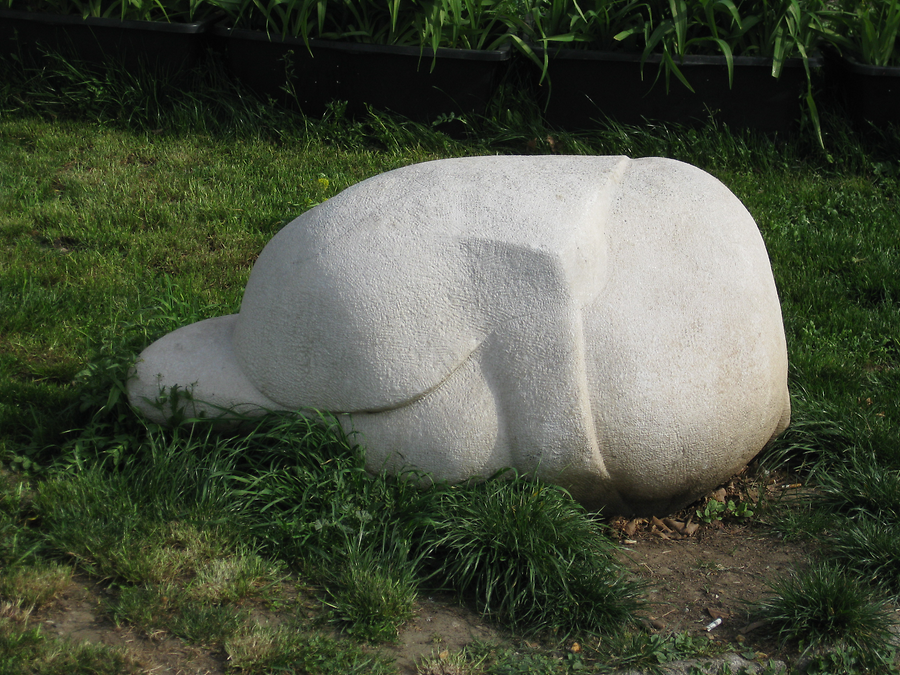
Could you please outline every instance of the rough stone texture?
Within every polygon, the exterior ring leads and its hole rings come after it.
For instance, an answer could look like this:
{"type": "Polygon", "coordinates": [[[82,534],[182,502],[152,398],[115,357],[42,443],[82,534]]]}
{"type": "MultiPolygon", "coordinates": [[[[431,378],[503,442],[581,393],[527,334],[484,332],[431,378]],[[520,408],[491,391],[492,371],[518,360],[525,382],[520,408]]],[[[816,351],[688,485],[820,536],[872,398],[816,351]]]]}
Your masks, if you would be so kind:
{"type": "Polygon", "coordinates": [[[191,389],[197,401],[188,412],[214,414],[222,407],[326,410],[342,414],[345,425],[362,433],[371,468],[419,468],[452,482],[511,466],[563,485],[582,503],[623,513],[660,513],[683,506],[740,470],[788,422],[787,357],[780,307],[765,247],[755,223],[740,201],[716,179],[691,165],[661,158],[589,157],[483,157],[434,161],[395,170],[359,183],[290,223],[262,251],[248,282],[240,313],[187,326],[152,344],[140,357],[129,393],[133,405],[160,422],[166,414],[147,403],[172,384],[191,389]]]}

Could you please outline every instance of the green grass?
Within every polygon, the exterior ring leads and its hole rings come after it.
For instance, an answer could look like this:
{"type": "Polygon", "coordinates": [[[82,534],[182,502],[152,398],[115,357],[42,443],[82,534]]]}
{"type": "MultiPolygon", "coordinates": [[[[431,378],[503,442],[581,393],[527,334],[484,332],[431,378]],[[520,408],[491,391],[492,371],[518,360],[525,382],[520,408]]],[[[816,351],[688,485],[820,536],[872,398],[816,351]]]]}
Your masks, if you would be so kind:
{"type": "Polygon", "coordinates": [[[290,675],[303,675],[310,673],[329,675],[385,675],[397,672],[382,658],[367,652],[358,645],[323,634],[300,629],[293,625],[283,625],[275,628],[257,625],[252,625],[231,636],[224,644],[233,671],[245,675],[267,675],[271,673],[286,673],[290,675]]]}
{"type": "Polygon", "coordinates": [[[12,621],[0,617],[0,675],[68,675],[73,673],[88,675],[137,675],[143,671],[137,663],[121,650],[110,648],[103,645],[94,645],[54,639],[45,635],[40,628],[22,630],[12,621]]]}
{"type": "Polygon", "coordinates": [[[629,579],[621,567],[610,563],[601,566],[597,561],[611,560],[614,548],[597,521],[586,515],[562,489],[521,480],[511,483],[490,481],[466,489],[448,490],[439,495],[440,503],[432,538],[433,577],[463,598],[472,597],[481,612],[505,624],[519,628],[547,628],[565,635],[582,631],[609,632],[632,621],[640,604],[640,584],[629,579]]]}
{"type": "Polygon", "coordinates": [[[43,606],[53,599],[70,584],[72,576],[72,568],[53,562],[30,566],[14,565],[0,572],[0,596],[14,608],[28,612],[34,608],[43,606]]]}
{"type": "Polygon", "coordinates": [[[776,595],[757,604],[756,612],[768,622],[783,643],[795,643],[805,651],[822,654],[823,647],[836,654],[853,654],[863,664],[887,669],[896,655],[892,646],[893,609],[886,606],[886,600],[875,596],[867,584],[831,561],[814,564],[792,576],[772,581],[771,589],[776,595]]]}
{"type": "Polygon", "coordinates": [[[410,542],[387,537],[381,542],[366,545],[363,531],[346,543],[346,559],[331,580],[331,599],[327,603],[333,621],[346,628],[348,633],[372,643],[395,641],[401,626],[414,616],[414,608],[418,593],[417,565],[410,563],[410,542]]]}
{"type": "Polygon", "coordinates": [[[774,581],[770,617],[786,642],[819,645],[810,668],[853,673],[893,658],[880,626],[893,623],[881,605],[900,591],[897,531],[900,458],[900,224],[900,133],[852,128],[838,111],[821,105],[827,153],[809,130],[779,142],[722,128],[610,127],[576,135],[545,128],[511,78],[486,119],[465,119],[466,139],[376,113],[362,120],[345,119],[339,104],[322,120],[310,120],[255,100],[215,71],[189,73],[175,83],[111,69],[99,75],[51,57],[46,68],[0,60],[0,567],[0,597],[16,611],[0,625],[0,672],[50,672],[138,672],[119,652],[60,643],[28,624],[29,609],[50,602],[73,569],[105,585],[104,615],[147,634],[165,633],[227,654],[232,672],[392,672],[382,655],[360,643],[392,641],[422,592],[443,589],[518,634],[603,635],[601,651],[561,656],[487,649],[457,658],[474,672],[570,672],[600,663],[631,667],[658,664],[710,648],[682,638],[653,636],[632,627],[641,589],[614,563],[614,549],[598,521],[559,490],[515,476],[479,485],[431,487],[364,471],[364,450],[328,416],[305,420],[282,415],[220,435],[200,426],[163,430],[143,425],[126,406],[122,391],[130,361],[148,342],[185,323],[236,311],[255,256],[283,223],[359,180],[413,162],[460,155],[547,152],[668,156],[690,162],[716,175],[746,203],[766,241],[781,299],[789,348],[793,427],[761,457],[765,470],[783,472],[815,487],[804,500],[767,505],[756,514],[791,537],[818,541],[822,555],[840,565],[818,575],[774,581]],[[259,624],[254,611],[275,607],[292,618],[279,626],[259,624]]]}
{"type": "Polygon", "coordinates": [[[550,652],[527,642],[511,647],[475,641],[457,652],[441,652],[421,661],[418,673],[425,675],[564,675],[582,672],[616,673],[623,672],[660,673],[666,664],[690,658],[713,658],[727,651],[729,647],[716,642],[682,633],[666,635],[629,630],[584,644],[572,641],[550,652]]]}

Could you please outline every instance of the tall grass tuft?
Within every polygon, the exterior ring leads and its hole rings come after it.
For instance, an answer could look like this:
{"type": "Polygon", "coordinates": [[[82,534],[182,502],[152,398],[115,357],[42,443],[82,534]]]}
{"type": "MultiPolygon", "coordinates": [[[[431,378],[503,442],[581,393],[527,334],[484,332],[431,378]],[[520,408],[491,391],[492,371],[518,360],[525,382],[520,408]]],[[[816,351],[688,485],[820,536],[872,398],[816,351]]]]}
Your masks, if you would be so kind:
{"type": "Polygon", "coordinates": [[[345,545],[346,559],[335,574],[331,575],[330,592],[331,598],[326,604],[330,607],[332,620],[344,626],[351,635],[372,642],[395,641],[401,626],[414,616],[414,604],[418,594],[417,564],[410,559],[410,544],[408,540],[396,538],[385,533],[381,542],[366,542],[365,533],[361,532],[345,545]]]}
{"type": "Polygon", "coordinates": [[[471,599],[480,611],[503,623],[525,629],[558,629],[565,633],[580,630],[600,632],[615,631],[631,621],[639,604],[640,585],[629,579],[613,559],[614,545],[605,535],[598,520],[573,501],[564,490],[516,476],[510,480],[494,479],[479,485],[448,489],[440,493],[440,509],[431,538],[428,563],[434,566],[429,581],[453,590],[462,598],[471,599]]]}
{"type": "Polygon", "coordinates": [[[786,469],[804,474],[808,474],[824,466],[830,467],[834,461],[856,446],[858,439],[853,429],[848,426],[840,411],[827,402],[814,398],[800,387],[794,385],[791,396],[791,423],[788,429],[772,442],[765,450],[762,457],[769,468],[786,469]]]}
{"type": "Polygon", "coordinates": [[[381,474],[373,476],[366,470],[364,449],[347,435],[336,417],[323,413],[310,416],[276,414],[268,416],[240,441],[241,466],[230,477],[240,516],[266,549],[301,567],[310,562],[330,568],[346,561],[347,541],[380,541],[384,533],[400,528],[405,536],[428,518],[427,498],[407,480],[395,480],[381,474]]]}
{"type": "Polygon", "coordinates": [[[900,523],[900,471],[890,469],[879,462],[872,452],[866,453],[859,449],[854,448],[843,454],[840,463],[835,463],[825,470],[816,472],[815,477],[818,488],[817,502],[826,510],[853,518],[867,518],[900,523]]]}
{"type": "Polygon", "coordinates": [[[866,655],[888,651],[891,643],[894,621],[884,599],[878,599],[869,588],[844,568],[832,562],[818,562],[790,576],[771,581],[769,585],[775,596],[759,602],[755,610],[768,621],[784,644],[795,643],[807,649],[823,647],[848,647],[866,655]]]}
{"type": "Polygon", "coordinates": [[[844,518],[835,519],[831,524],[830,535],[826,540],[829,556],[841,563],[856,577],[863,579],[872,584],[884,586],[889,593],[895,594],[900,592],[900,548],[897,541],[897,529],[900,524],[897,520],[865,518],[856,519],[844,518]]]}

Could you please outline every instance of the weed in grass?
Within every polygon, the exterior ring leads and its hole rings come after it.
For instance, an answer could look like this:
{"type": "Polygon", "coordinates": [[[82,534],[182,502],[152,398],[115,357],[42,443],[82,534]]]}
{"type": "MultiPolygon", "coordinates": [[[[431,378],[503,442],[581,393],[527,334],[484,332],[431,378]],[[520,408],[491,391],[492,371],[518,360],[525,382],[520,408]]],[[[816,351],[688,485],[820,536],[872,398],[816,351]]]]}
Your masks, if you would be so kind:
{"type": "Polygon", "coordinates": [[[749,502],[740,502],[735,503],[732,499],[725,502],[720,502],[714,499],[709,499],[703,508],[695,510],[695,514],[699,520],[708,524],[727,517],[742,518],[749,518],[753,516],[754,512],[749,502]]]}
{"type": "Polygon", "coordinates": [[[565,672],[564,666],[555,658],[542,654],[523,654],[510,650],[498,654],[497,660],[490,666],[489,671],[492,675],[559,675],[565,672]]]}
{"type": "Polygon", "coordinates": [[[880,600],[846,568],[831,562],[818,562],[790,576],[774,580],[768,583],[775,596],[758,602],[754,610],[769,623],[784,644],[793,643],[809,651],[824,647],[843,646],[863,654],[873,654],[888,651],[892,638],[893,620],[884,600],[880,600]]]}
{"type": "Polygon", "coordinates": [[[804,665],[804,675],[898,675],[900,668],[898,666],[896,649],[890,648],[885,650],[866,653],[851,647],[839,647],[812,656],[804,665]]]}
{"type": "Polygon", "coordinates": [[[684,659],[715,656],[723,653],[729,648],[725,645],[685,633],[678,633],[667,635],[630,630],[617,635],[606,636],[593,651],[596,660],[605,665],[618,670],[638,670],[652,672],[663,664],[684,659]]]}
{"type": "Polygon", "coordinates": [[[467,674],[471,672],[510,675],[540,673],[548,675],[561,675],[565,673],[594,672],[664,673],[664,665],[679,660],[717,656],[729,651],[729,646],[685,633],[667,635],[647,633],[643,631],[626,630],[615,634],[605,635],[592,646],[588,641],[568,644],[561,655],[557,653],[551,654],[525,647],[517,649],[476,642],[471,644],[460,654],[447,654],[447,659],[433,658],[422,663],[434,666],[432,671],[424,671],[420,665],[419,673],[432,672],[436,675],[455,674],[453,670],[441,670],[442,662],[453,661],[460,656],[466,657],[459,672],[467,674]],[[481,668],[476,671],[470,670],[476,666],[481,668]]]}

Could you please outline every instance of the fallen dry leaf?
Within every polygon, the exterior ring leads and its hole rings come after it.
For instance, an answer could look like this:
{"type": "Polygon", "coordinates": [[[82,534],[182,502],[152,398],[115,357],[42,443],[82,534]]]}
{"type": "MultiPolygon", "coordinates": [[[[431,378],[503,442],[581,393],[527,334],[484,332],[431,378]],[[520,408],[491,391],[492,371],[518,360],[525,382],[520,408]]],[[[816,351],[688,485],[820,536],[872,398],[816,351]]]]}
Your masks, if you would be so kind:
{"type": "Polygon", "coordinates": [[[665,532],[671,532],[672,530],[661,520],[657,517],[653,516],[650,522],[652,526],[656,528],[665,532]]]}
{"type": "Polygon", "coordinates": [[[685,523],[675,520],[671,518],[664,518],[663,523],[671,529],[679,533],[680,534],[684,534],[685,528],[685,523]]]}
{"type": "Polygon", "coordinates": [[[768,623],[768,620],[759,620],[761,621],[756,621],[746,626],[739,631],[740,635],[744,635],[765,625],[768,623]]]}

